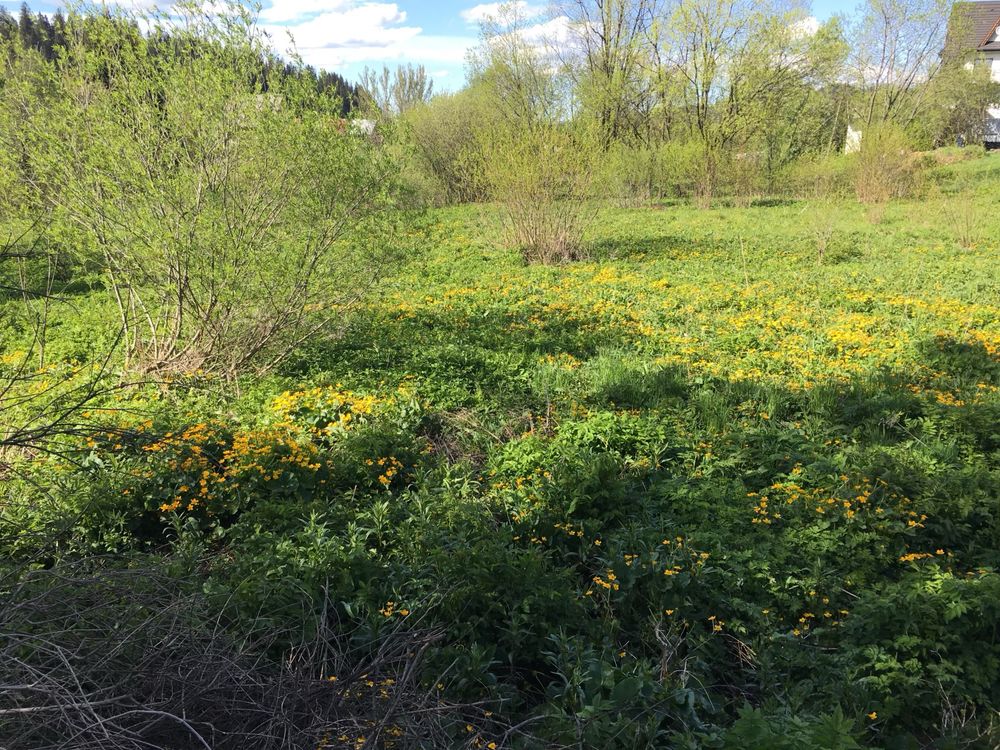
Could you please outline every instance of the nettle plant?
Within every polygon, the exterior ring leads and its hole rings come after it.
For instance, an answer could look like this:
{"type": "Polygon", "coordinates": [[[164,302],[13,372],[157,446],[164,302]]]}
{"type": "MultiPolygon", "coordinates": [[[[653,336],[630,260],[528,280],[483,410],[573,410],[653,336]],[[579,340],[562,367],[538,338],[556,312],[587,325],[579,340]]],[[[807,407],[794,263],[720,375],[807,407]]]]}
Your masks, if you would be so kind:
{"type": "Polygon", "coordinates": [[[74,250],[99,269],[125,332],[128,366],[142,372],[212,371],[231,379],[241,372],[270,370],[304,339],[341,330],[345,309],[362,296],[383,268],[394,222],[395,171],[378,138],[362,134],[340,117],[340,102],[318,89],[295,62],[288,68],[275,60],[253,14],[237,3],[224,7],[181,3],[167,14],[85,13],[70,16],[66,46],[58,62],[48,63],[32,50],[22,48],[4,58],[0,147],[27,187],[22,209],[51,217],[51,231],[73,239],[74,250]]]}

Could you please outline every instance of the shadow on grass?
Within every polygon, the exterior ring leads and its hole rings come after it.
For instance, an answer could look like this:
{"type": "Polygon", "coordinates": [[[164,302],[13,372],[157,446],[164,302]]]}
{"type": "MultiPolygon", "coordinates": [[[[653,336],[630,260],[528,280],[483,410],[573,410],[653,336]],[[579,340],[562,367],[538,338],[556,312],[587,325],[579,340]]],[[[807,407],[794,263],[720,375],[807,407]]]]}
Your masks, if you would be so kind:
{"type": "Polygon", "coordinates": [[[677,260],[683,259],[695,252],[706,253],[729,253],[732,247],[732,241],[718,241],[701,237],[694,237],[669,234],[662,234],[653,237],[601,239],[588,244],[588,252],[591,260],[603,262],[645,256],[658,259],[677,260]]]}
{"type": "Polygon", "coordinates": [[[309,372],[390,373],[449,381],[471,391],[524,386],[524,373],[536,365],[539,356],[568,354],[579,360],[589,359],[605,348],[623,346],[635,337],[625,326],[585,319],[547,314],[544,322],[537,319],[542,309],[498,312],[494,310],[438,310],[422,309],[405,316],[381,315],[374,317],[358,316],[346,336],[334,341],[319,340],[303,346],[297,357],[287,363],[282,374],[295,377],[309,372]]]}
{"type": "Polygon", "coordinates": [[[982,343],[957,340],[946,336],[938,336],[923,343],[920,347],[920,351],[926,364],[936,370],[958,379],[963,383],[971,384],[1000,379],[1000,357],[990,353],[982,343]]]}

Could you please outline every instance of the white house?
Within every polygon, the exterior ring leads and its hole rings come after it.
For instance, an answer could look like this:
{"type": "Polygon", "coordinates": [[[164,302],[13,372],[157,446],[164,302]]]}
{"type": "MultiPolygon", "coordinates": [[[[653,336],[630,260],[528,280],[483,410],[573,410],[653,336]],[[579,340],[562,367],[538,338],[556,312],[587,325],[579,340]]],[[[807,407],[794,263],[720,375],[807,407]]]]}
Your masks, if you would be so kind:
{"type": "MultiPolygon", "coordinates": [[[[952,5],[952,15],[942,57],[959,54],[964,60],[970,52],[974,53],[973,61],[966,62],[966,68],[988,67],[994,81],[1000,82],[1000,0],[960,0],[952,5]]],[[[986,109],[983,138],[986,148],[1000,149],[1000,101],[986,109]]],[[[847,130],[844,148],[845,153],[857,152],[861,147],[862,132],[849,123],[847,130]]]]}
{"type": "MultiPolygon", "coordinates": [[[[978,54],[975,65],[989,66],[993,79],[1000,82],[1000,0],[971,0],[973,1],[956,3],[955,8],[956,15],[961,21],[960,29],[962,38],[959,43],[963,49],[974,49],[978,54]]],[[[1000,103],[987,110],[986,117],[985,139],[987,147],[1000,148],[1000,103]]]]}

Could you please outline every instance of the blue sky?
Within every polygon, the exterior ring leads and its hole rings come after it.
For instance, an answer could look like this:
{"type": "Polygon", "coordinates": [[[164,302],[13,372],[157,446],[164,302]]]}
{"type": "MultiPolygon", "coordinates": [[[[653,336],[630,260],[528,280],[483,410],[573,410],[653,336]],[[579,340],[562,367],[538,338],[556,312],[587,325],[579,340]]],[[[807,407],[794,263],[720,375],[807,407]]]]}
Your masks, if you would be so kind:
{"type": "MultiPolygon", "coordinates": [[[[434,78],[436,90],[452,90],[460,87],[465,79],[465,52],[478,41],[478,19],[491,11],[490,4],[469,0],[397,0],[391,3],[380,0],[262,0],[261,22],[270,32],[278,51],[288,48],[288,31],[292,32],[299,52],[308,63],[340,73],[354,81],[365,66],[377,67],[409,62],[423,64],[434,78]]],[[[811,12],[820,20],[838,12],[850,12],[855,6],[855,0],[813,0],[811,12]]],[[[526,14],[544,22],[546,0],[521,0],[526,14]]],[[[60,4],[59,0],[29,0],[29,7],[39,11],[54,11],[60,4]]],[[[13,12],[19,7],[19,0],[0,0],[13,12]]]]}

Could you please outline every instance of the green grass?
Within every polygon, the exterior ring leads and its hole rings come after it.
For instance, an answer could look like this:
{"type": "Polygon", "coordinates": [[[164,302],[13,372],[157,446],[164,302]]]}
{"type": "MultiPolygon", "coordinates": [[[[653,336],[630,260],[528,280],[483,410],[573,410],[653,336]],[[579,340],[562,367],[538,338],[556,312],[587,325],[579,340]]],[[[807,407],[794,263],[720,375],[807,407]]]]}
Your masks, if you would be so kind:
{"type": "MultiPolygon", "coordinates": [[[[562,267],[528,267],[495,243],[495,218],[487,206],[433,211],[414,221],[405,262],[386,273],[371,300],[352,315],[343,338],[311,342],[276,376],[243,384],[239,395],[196,378],[184,388],[132,392],[129,442],[95,435],[81,448],[87,469],[63,471],[58,486],[47,463],[34,474],[55,487],[61,500],[43,512],[9,489],[7,516],[39,527],[74,518],[59,540],[66,555],[89,551],[203,561],[184,574],[229,601],[247,618],[265,616],[290,628],[289,645],[307,636],[325,590],[336,604],[340,623],[371,639],[391,624],[441,630],[420,679],[455,702],[485,701],[491,716],[473,710],[456,730],[455,745],[498,740],[498,722],[532,721],[518,746],[695,747],[949,747],[999,741],[988,721],[1000,705],[1000,519],[1000,248],[997,239],[999,156],[937,168],[928,198],[893,203],[877,225],[850,201],[823,206],[794,203],[701,211],[685,206],[600,210],[588,240],[592,259],[562,267]],[[987,230],[977,248],[961,249],[941,203],[972,184],[987,230]],[[815,243],[816,211],[833,211],[829,245],[821,263],[815,243]],[[204,476],[187,443],[230,467],[204,476]],[[202,475],[215,484],[208,500],[187,508],[202,475]],[[173,437],[203,422],[210,433],[173,437]]],[[[54,351],[68,352],[101,309],[96,291],[52,329],[54,351]]]]}

